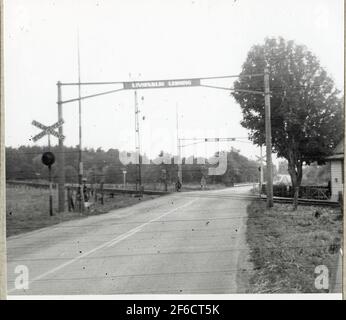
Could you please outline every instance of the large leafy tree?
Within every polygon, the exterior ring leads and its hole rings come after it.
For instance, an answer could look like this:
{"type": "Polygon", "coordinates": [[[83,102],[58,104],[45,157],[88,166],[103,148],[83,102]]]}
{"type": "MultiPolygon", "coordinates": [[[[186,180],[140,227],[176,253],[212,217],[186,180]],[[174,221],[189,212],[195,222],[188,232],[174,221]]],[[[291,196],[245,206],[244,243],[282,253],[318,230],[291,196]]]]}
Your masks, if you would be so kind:
{"type": "MultiPolygon", "coordinates": [[[[328,155],[343,136],[343,116],[342,99],[339,91],[335,86],[333,80],[321,66],[317,57],[303,45],[299,45],[291,41],[286,41],[282,38],[267,38],[263,45],[256,45],[251,48],[243,65],[241,75],[259,74],[264,72],[265,67],[269,67],[270,75],[271,107],[272,149],[278,156],[287,159],[289,172],[294,190],[294,207],[297,207],[298,193],[302,178],[302,169],[304,164],[308,165],[316,161],[320,163],[326,155],[328,155]]],[[[232,94],[242,109],[243,117],[242,126],[250,130],[249,137],[256,145],[265,145],[265,125],[264,102],[263,96],[242,91],[236,91],[232,94]]],[[[264,81],[262,75],[252,77],[240,77],[234,84],[234,89],[264,91],[264,81]]]]}

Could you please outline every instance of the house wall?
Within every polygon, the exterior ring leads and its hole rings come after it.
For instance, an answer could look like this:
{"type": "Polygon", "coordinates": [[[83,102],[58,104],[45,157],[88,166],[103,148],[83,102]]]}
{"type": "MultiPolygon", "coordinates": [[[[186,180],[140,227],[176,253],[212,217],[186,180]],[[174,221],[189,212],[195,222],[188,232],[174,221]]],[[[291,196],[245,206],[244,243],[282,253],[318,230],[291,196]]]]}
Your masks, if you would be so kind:
{"type": "Polygon", "coordinates": [[[331,200],[333,201],[337,201],[338,199],[338,194],[339,192],[343,192],[343,161],[341,160],[335,160],[331,161],[331,194],[331,200]]]}

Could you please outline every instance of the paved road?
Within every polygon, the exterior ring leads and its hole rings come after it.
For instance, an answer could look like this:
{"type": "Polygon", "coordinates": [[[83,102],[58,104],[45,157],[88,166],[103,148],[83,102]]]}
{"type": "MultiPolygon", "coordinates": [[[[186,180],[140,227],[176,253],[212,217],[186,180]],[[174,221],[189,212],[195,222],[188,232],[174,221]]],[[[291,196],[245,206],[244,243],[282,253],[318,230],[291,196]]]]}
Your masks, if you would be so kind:
{"type": "Polygon", "coordinates": [[[245,235],[248,200],[242,199],[241,194],[248,193],[251,186],[212,191],[205,191],[178,193],[142,202],[129,208],[119,209],[106,214],[68,222],[22,235],[8,238],[8,287],[10,295],[27,294],[35,295],[42,294],[143,294],[147,293],[168,294],[188,294],[239,293],[245,291],[244,282],[247,269],[251,269],[248,259],[248,250],[245,239],[245,235]],[[29,272],[29,290],[14,290],[16,266],[27,265],[29,272]]]}

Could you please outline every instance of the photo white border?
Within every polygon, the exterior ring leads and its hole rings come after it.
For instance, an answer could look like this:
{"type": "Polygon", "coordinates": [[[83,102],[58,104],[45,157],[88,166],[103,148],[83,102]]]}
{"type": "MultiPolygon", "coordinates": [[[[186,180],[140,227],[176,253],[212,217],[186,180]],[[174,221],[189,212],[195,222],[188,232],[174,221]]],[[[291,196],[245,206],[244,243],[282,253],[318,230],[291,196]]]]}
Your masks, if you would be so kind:
{"type": "MultiPolygon", "coordinates": [[[[4,128],[5,124],[4,109],[4,80],[3,33],[3,1],[0,0],[0,36],[1,40],[0,53],[1,57],[0,64],[1,75],[0,73],[0,300],[34,300],[338,300],[345,299],[345,289],[346,271],[345,256],[343,253],[343,261],[342,274],[343,286],[342,284],[343,294],[337,294],[329,293],[327,294],[236,294],[184,295],[159,295],[155,294],[149,295],[59,295],[33,295],[27,296],[11,295],[7,296],[6,265],[6,223],[5,188],[6,184],[5,179],[5,133],[4,128]]],[[[345,252],[345,245],[346,239],[345,232],[343,232],[343,252],[345,252]]],[[[346,207],[345,202],[346,198],[345,191],[345,183],[344,185],[344,199],[343,203],[344,209],[344,213],[346,207]]],[[[344,62],[346,58],[346,46],[344,40],[344,62]]],[[[346,222],[344,218],[343,223],[343,231],[345,230],[346,222]]],[[[344,176],[346,171],[346,165],[344,160],[344,176]]],[[[344,92],[346,92],[346,84],[344,80],[344,92]]],[[[345,17],[346,9],[344,5],[344,15],[345,17]]],[[[346,143],[343,150],[346,150],[346,143]]],[[[345,65],[344,67],[344,75],[345,73],[345,65]]],[[[345,101],[344,103],[344,111],[345,109],[345,101]]]]}

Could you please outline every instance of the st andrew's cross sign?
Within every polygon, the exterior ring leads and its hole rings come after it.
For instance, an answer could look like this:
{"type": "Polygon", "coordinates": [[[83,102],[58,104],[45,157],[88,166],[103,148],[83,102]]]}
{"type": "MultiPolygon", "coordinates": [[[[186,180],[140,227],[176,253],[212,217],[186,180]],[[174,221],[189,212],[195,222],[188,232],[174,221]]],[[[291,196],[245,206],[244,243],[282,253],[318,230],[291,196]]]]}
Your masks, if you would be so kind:
{"type": "Polygon", "coordinates": [[[53,135],[58,138],[60,139],[64,139],[65,137],[57,132],[55,130],[62,126],[64,124],[64,120],[60,120],[54,124],[50,126],[46,126],[37,121],[34,120],[31,124],[42,130],[42,132],[33,137],[32,140],[34,142],[38,141],[40,139],[46,135],[53,135]]]}
{"type": "Polygon", "coordinates": [[[257,156],[256,154],[257,161],[262,162],[260,161],[266,162],[265,156],[257,156]]]}

